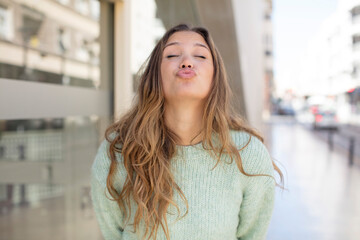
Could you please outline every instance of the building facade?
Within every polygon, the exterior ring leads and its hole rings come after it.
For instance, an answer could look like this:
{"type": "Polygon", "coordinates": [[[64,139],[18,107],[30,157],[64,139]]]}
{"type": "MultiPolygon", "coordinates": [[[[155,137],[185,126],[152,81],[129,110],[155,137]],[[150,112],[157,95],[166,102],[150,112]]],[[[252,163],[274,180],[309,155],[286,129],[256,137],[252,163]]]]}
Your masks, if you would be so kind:
{"type": "Polygon", "coordinates": [[[360,88],[360,77],[359,73],[360,65],[359,45],[360,41],[360,24],[359,17],[360,1],[350,0],[340,0],[338,4],[336,11],[333,15],[324,22],[321,29],[310,43],[298,72],[297,76],[294,76],[297,82],[296,91],[297,95],[302,96],[320,95],[334,99],[336,104],[333,107],[337,109],[340,122],[355,123],[358,121],[360,112],[360,105],[357,88],[360,88]]]}

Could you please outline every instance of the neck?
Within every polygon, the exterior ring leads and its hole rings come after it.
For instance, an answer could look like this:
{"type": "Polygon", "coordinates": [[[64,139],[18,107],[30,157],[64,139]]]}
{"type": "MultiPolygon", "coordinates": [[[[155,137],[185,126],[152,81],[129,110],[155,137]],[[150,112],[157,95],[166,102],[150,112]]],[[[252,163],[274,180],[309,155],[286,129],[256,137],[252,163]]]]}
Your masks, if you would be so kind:
{"type": "Polygon", "coordinates": [[[177,104],[175,105],[165,104],[165,122],[168,128],[169,128],[174,132],[180,137],[180,142],[176,143],[179,145],[192,145],[197,143],[201,141],[202,139],[200,132],[202,128],[203,105],[177,104]]]}

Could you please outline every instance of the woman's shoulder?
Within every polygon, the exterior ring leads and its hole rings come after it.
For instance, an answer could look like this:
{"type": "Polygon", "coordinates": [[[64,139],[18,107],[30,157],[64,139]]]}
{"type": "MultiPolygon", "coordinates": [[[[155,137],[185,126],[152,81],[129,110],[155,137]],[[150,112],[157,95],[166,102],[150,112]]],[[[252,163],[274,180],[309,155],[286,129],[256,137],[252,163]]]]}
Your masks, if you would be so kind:
{"type": "Polygon", "coordinates": [[[245,142],[245,144],[249,141],[251,136],[248,132],[240,130],[235,130],[231,129],[230,131],[230,135],[234,143],[237,147],[241,145],[245,142]]]}
{"type": "MultiPolygon", "coordinates": [[[[92,178],[93,177],[97,178],[98,181],[105,183],[106,181],[107,176],[109,172],[111,162],[109,153],[110,147],[110,143],[106,138],[101,141],[96,153],[91,169],[92,178]]],[[[122,160],[121,154],[116,152],[115,155],[118,162],[122,160]]],[[[115,138],[116,134],[112,132],[109,136],[109,140],[111,141],[115,138]]]]}
{"type": "Polygon", "coordinates": [[[273,175],[274,170],[271,156],[265,144],[257,137],[249,133],[244,131],[234,130],[230,130],[230,134],[235,145],[239,150],[240,155],[242,159],[242,163],[245,171],[250,174],[264,174],[273,175]]]}

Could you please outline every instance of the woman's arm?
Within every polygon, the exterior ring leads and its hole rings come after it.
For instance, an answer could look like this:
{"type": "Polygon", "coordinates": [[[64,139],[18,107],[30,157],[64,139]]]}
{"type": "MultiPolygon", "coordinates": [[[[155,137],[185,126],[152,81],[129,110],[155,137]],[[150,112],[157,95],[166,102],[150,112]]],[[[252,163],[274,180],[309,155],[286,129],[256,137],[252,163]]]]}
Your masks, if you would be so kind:
{"type": "Polygon", "coordinates": [[[93,206],[100,229],[103,235],[105,240],[113,240],[115,239],[120,240],[124,238],[122,238],[123,226],[123,215],[116,201],[110,199],[113,199],[107,189],[106,184],[106,180],[110,165],[110,161],[107,155],[108,143],[105,139],[101,144],[99,148],[94,162],[92,166],[91,173],[91,194],[93,206]]]}
{"type": "Polygon", "coordinates": [[[248,151],[243,153],[244,161],[244,170],[250,174],[264,174],[270,176],[247,176],[244,180],[246,183],[243,190],[243,197],[239,214],[239,222],[236,235],[237,238],[243,240],[264,240],[266,237],[267,231],[271,218],[274,205],[275,191],[274,167],[273,166],[271,157],[265,145],[257,138],[253,137],[251,140],[248,151]]]}
{"type": "Polygon", "coordinates": [[[114,239],[121,240],[122,238],[123,227],[121,226],[122,214],[116,202],[109,199],[107,197],[112,198],[104,185],[103,187],[98,180],[93,177],[91,181],[91,191],[93,206],[99,226],[103,235],[105,240],[112,240],[114,239]],[[104,195],[106,191],[106,196],[104,195]]]}
{"type": "Polygon", "coordinates": [[[262,178],[260,179],[251,179],[254,180],[252,184],[248,186],[248,191],[244,193],[244,197],[240,208],[239,219],[239,223],[236,236],[238,239],[245,240],[261,240],[265,239],[267,231],[270,221],[272,214],[274,203],[274,199],[275,183],[273,179],[268,177],[251,177],[254,178],[262,178]]]}

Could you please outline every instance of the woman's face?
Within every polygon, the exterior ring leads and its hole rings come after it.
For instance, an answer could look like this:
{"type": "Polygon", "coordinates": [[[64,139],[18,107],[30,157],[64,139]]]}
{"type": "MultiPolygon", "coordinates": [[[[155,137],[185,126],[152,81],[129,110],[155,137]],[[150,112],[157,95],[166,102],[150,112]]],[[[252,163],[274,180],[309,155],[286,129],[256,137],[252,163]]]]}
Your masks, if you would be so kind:
{"type": "Polygon", "coordinates": [[[179,101],[189,100],[193,100],[197,101],[205,99],[210,90],[214,70],[213,63],[213,59],[208,45],[200,34],[190,31],[181,31],[171,35],[166,44],[162,55],[161,68],[161,74],[162,84],[166,102],[175,103],[179,101]]]}

